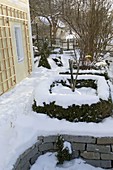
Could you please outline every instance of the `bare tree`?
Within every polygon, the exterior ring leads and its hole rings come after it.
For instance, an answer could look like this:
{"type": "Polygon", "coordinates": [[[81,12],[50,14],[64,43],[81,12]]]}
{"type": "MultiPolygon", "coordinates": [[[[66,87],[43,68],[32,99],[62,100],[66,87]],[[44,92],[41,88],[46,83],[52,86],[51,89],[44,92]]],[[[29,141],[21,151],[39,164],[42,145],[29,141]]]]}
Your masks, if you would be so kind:
{"type": "Polygon", "coordinates": [[[31,17],[32,18],[34,19],[34,17],[38,17],[37,16],[46,18],[47,22],[48,21],[50,29],[50,39],[54,39],[56,38],[56,34],[58,27],[59,29],[59,23],[58,25],[60,11],[61,5],[59,5],[59,0],[30,0],[31,17]]]}
{"type": "Polygon", "coordinates": [[[80,67],[80,57],[79,60],[78,59],[76,64],[77,66],[77,70],[76,75],[74,80],[74,76],[73,71],[74,60],[69,59],[69,68],[71,76],[71,79],[70,86],[73,92],[74,92],[76,87],[77,81],[78,76],[80,67]]]}
{"type": "Polygon", "coordinates": [[[100,54],[101,53],[105,51],[108,44],[111,41],[113,37],[113,31],[112,27],[113,23],[113,18],[111,8],[111,2],[107,0],[62,0],[62,17],[65,22],[70,26],[70,28],[74,30],[74,31],[77,35],[78,39],[78,44],[80,49],[82,53],[82,59],[84,64],[85,55],[90,55],[92,56],[92,60],[95,59],[97,59],[100,54]]]}

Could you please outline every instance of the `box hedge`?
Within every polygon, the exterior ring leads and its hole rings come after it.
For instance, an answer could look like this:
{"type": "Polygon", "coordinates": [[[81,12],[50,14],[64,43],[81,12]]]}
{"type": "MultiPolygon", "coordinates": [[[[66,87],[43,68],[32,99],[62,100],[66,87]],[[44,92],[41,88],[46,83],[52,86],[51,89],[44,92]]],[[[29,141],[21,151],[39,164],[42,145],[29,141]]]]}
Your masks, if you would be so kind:
{"type": "Polygon", "coordinates": [[[61,106],[55,104],[55,101],[51,102],[52,103],[46,104],[44,101],[44,106],[37,106],[35,99],[34,102],[32,106],[33,111],[37,112],[38,113],[42,113],[46,114],[52,118],[58,118],[59,120],[64,119],[65,119],[71,122],[101,122],[104,118],[109,117],[112,113],[113,105],[111,100],[109,99],[108,101],[102,100],[101,99],[98,103],[90,105],[90,106],[87,104],[81,105],[81,106],[73,104],[73,105],[67,107],[69,108],[64,108],[61,106]]]}
{"type": "MultiPolygon", "coordinates": [[[[46,114],[52,118],[58,118],[59,120],[64,119],[65,119],[71,122],[101,122],[103,119],[112,115],[113,105],[113,104],[110,98],[108,100],[104,100],[100,99],[98,103],[94,103],[90,105],[86,104],[80,105],[82,106],[73,104],[65,108],[59,105],[56,105],[55,101],[53,101],[48,104],[44,102],[43,101],[43,106],[39,106],[37,105],[35,99],[32,107],[33,111],[37,112],[38,113],[42,113],[46,114]]],[[[95,80],[89,79],[86,80],[84,79],[80,80],[77,80],[77,88],[85,87],[89,87],[93,88],[97,90],[97,84],[95,80]]],[[[66,86],[70,88],[70,82],[69,84],[70,79],[66,79],[69,81],[62,80],[58,80],[53,82],[50,86],[49,92],[52,93],[52,88],[56,86],[60,83],[64,86],[66,86]]]]}

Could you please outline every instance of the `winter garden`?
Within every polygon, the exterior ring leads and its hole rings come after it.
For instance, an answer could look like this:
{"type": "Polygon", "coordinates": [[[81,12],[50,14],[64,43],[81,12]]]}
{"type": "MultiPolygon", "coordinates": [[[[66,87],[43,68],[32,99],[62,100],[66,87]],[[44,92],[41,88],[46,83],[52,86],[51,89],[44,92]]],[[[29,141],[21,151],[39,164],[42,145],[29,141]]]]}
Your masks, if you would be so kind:
{"type": "MultiPolygon", "coordinates": [[[[71,51],[63,51],[63,54],[60,54],[61,49],[55,49],[55,54],[49,54],[49,49],[47,46],[48,43],[45,39],[43,50],[41,50],[41,56],[39,59],[38,67],[42,66],[48,68],[50,73],[50,71],[53,68],[58,67],[57,72],[54,72],[54,74],[50,74],[48,79],[46,78],[40,82],[38,86],[35,90],[35,94],[34,103],[32,107],[34,112],[40,113],[44,113],[51,117],[60,119],[65,119],[71,122],[96,122],[96,123],[100,122],[105,118],[109,117],[112,113],[112,101],[111,88],[112,84],[110,78],[108,74],[109,70],[108,68],[110,64],[99,58],[100,61],[96,62],[97,61],[92,60],[92,56],[86,54],[84,61],[81,58],[80,49],[75,49],[71,51]],[[43,87],[43,93],[41,92],[43,87]]],[[[109,55],[108,53],[105,57],[109,55]]]]}
{"type": "MultiPolygon", "coordinates": [[[[106,62],[100,57],[98,62],[90,61],[91,56],[86,56],[85,62],[82,66],[80,59],[80,53],[79,49],[68,51],[63,51],[63,54],[59,54],[61,50],[57,48],[53,50],[52,54],[48,55],[47,59],[39,57],[37,64],[41,70],[42,66],[48,69],[46,74],[49,75],[44,77],[35,89],[34,100],[32,107],[33,111],[39,113],[45,114],[52,118],[56,118],[61,121],[62,120],[66,120],[73,123],[82,122],[86,123],[93,122],[97,123],[102,122],[106,121],[104,119],[112,116],[112,107],[113,109],[112,100],[112,90],[113,86],[112,83],[112,79],[110,78],[111,72],[110,62],[106,62]]],[[[75,168],[80,169],[96,169],[90,165],[86,164],[85,160],[77,159],[72,159],[72,148],[71,143],[67,142],[61,136],[61,141],[59,140],[60,138],[58,137],[59,142],[55,153],[49,152],[38,158],[37,162],[33,166],[30,170],[36,170],[38,167],[41,170],[44,168],[48,170],[49,169],[63,169],[74,170],[75,168]]],[[[109,56],[109,53],[104,56],[106,60],[109,56]]],[[[45,44],[48,42],[44,42],[45,44]]]]}
{"type": "MultiPolygon", "coordinates": [[[[95,135],[93,133],[91,129],[90,135],[83,131],[77,134],[82,135],[97,136],[102,136],[104,130],[102,127],[98,135],[99,126],[112,119],[113,101],[113,89],[111,73],[112,62],[113,61],[109,62],[108,58],[110,58],[110,53],[105,53],[105,44],[106,35],[104,40],[100,38],[100,41],[97,40],[95,46],[92,45],[93,41],[91,38],[94,30],[92,30],[91,35],[84,36],[82,40],[78,38],[78,46],[74,46],[73,50],[65,50],[61,48],[50,47],[49,39],[45,38],[39,41],[38,36],[34,43],[34,52],[39,52],[39,56],[34,59],[38,61],[34,64],[38,67],[36,73],[37,71],[39,76],[41,71],[42,76],[35,86],[32,107],[33,112],[41,117],[45,117],[53,122],[49,129],[50,133],[57,135],[56,146],[56,150],[52,152],[49,151],[38,157],[37,161],[35,163],[31,168],[31,170],[63,170],[65,169],[70,170],[74,170],[76,169],[81,170],[85,169],[89,170],[107,168],[112,168],[112,158],[103,158],[102,155],[104,151],[100,154],[100,148],[96,147],[94,153],[89,150],[93,155],[97,154],[97,157],[95,156],[93,161],[89,160],[90,165],[85,158],[82,154],[83,151],[79,150],[81,158],[77,157],[73,157],[74,150],[71,142],[64,140],[60,134],[66,133],[66,134],[70,133],[69,130],[72,125],[74,134],[81,129],[81,126],[85,127],[86,125],[89,130],[91,126],[95,128],[95,135]],[[69,123],[69,126],[67,126],[67,132],[63,129],[54,132],[54,127],[57,121],[65,124],[69,123]],[[99,153],[102,157],[97,158],[99,153]],[[88,40],[85,38],[89,36],[90,37],[88,40]],[[91,166],[92,165],[97,166],[95,167],[91,166]],[[80,127],[78,126],[80,123],[80,127]]],[[[75,32],[76,28],[75,25],[71,25],[71,21],[71,17],[68,22],[75,32]]],[[[94,28],[100,31],[99,34],[103,35],[103,31],[98,28],[94,28]]],[[[85,149],[88,148],[89,144],[85,144],[85,149]]],[[[112,149],[108,152],[112,155],[112,149]]],[[[46,130],[46,122],[45,118],[45,132],[46,130]]],[[[103,144],[101,147],[106,148],[103,144]]],[[[81,24],[85,24],[86,20],[81,24]]],[[[109,31],[105,34],[109,35],[109,31]]],[[[108,131],[107,132],[107,136],[109,136],[108,131]]],[[[65,13],[65,17],[68,17],[65,13]]],[[[84,34],[88,34],[85,31],[84,34]]],[[[46,134],[50,134],[47,131],[46,134]]],[[[86,149],[84,153],[88,151],[86,149]]],[[[62,18],[65,20],[66,18],[62,18]]],[[[97,23],[97,19],[95,22],[97,23]]]]}
{"type": "MultiPolygon", "coordinates": [[[[86,11],[84,7],[84,3],[78,1],[78,6],[75,5],[75,9],[80,10],[80,14],[75,12],[71,8],[71,1],[67,2],[65,5],[63,10],[63,16],[61,12],[62,20],[67,22],[72,31],[76,33],[77,41],[77,45],[73,46],[73,50],[66,51],[62,48],[55,49],[55,43],[53,47],[52,44],[54,42],[49,43],[49,39],[45,38],[40,42],[37,36],[34,45],[36,44],[37,48],[33,47],[39,52],[40,56],[37,64],[40,70],[43,67],[49,70],[44,71],[44,76],[35,88],[34,96],[34,100],[32,106],[33,111],[38,114],[47,115],[50,119],[62,122],[65,121],[69,122],[73,126],[78,124],[85,125],[90,128],[89,124],[90,125],[95,125],[95,129],[99,129],[97,124],[102,124],[107,120],[112,117],[112,112],[113,106],[112,101],[113,97],[112,90],[113,88],[111,76],[111,64],[108,60],[110,53],[106,53],[105,49],[107,45],[106,40],[105,31],[109,42],[110,29],[105,30],[107,27],[107,23],[100,23],[101,19],[100,14],[103,14],[103,7],[100,5],[102,2],[98,4],[91,3],[86,11]],[[98,19],[94,18],[95,15],[96,17],[98,12],[98,19]],[[91,7],[91,12],[87,10],[91,7]],[[93,11],[93,4],[94,6],[95,11],[93,11]],[[93,19],[94,23],[91,23],[93,19]],[[50,44],[51,50],[49,47],[50,44]]],[[[78,169],[91,169],[95,168],[89,165],[81,159],[72,159],[73,151],[70,142],[62,139],[58,144],[57,148],[55,153],[49,152],[38,158],[37,162],[33,165],[32,170],[41,169],[51,169],[55,170],[64,169],[72,170],[77,168],[78,169]]],[[[48,19],[50,26],[55,25],[53,18],[46,17],[46,22],[48,19]]],[[[98,162],[100,166],[106,168],[101,164],[105,161],[101,158],[100,163],[95,156],[96,161],[94,160],[91,162],[98,162]]],[[[55,33],[53,30],[51,36],[55,37],[55,33]]],[[[106,12],[110,11],[108,6],[107,7],[106,12]]],[[[107,16],[103,15],[104,21],[107,16]]],[[[106,159],[109,161],[112,159],[106,159]]],[[[108,162],[105,162],[106,166],[108,162]]],[[[58,28],[53,28],[54,30],[58,28]]],[[[99,150],[98,148],[95,150],[99,150]]],[[[76,134],[76,128],[75,131],[76,134]]]]}
{"type": "Polygon", "coordinates": [[[0,170],[86,170],[103,170],[107,168],[113,169],[113,49],[112,41],[113,33],[112,31],[113,19],[111,7],[112,7],[112,1],[104,0],[80,0],[62,0],[60,1],[46,0],[46,9],[45,6],[45,0],[30,0],[30,6],[32,26],[34,25],[36,30],[33,41],[34,59],[35,67],[31,75],[22,81],[14,88],[10,91],[0,96],[0,150],[2,154],[0,154],[0,170]],[[60,47],[57,47],[55,39],[58,29],[66,29],[61,25],[65,25],[70,32],[65,42],[71,43],[73,41],[69,37],[76,37],[76,44],[74,44],[72,49],[63,48],[62,41],[60,43],[60,47]],[[47,23],[42,22],[45,16],[47,23]],[[41,24],[39,21],[41,18],[41,24]]]}
{"type": "MultiPolygon", "coordinates": [[[[37,136],[42,136],[56,135],[57,137],[61,134],[68,134],[77,136],[85,136],[104,137],[108,136],[112,137],[113,122],[112,111],[113,86],[111,81],[112,69],[112,61],[109,67],[103,61],[93,64],[93,69],[89,67],[89,62],[88,65],[88,69],[82,69],[81,65],[79,65],[79,59],[80,57],[79,50],[76,50],[77,62],[73,63],[73,70],[70,66],[70,60],[75,62],[73,51],[63,51],[63,54],[60,54],[59,49],[55,49],[47,58],[42,56],[46,53],[43,49],[42,55],[40,56],[35,64],[35,69],[30,78],[24,80],[10,92],[3,95],[0,99],[2,106],[0,109],[3,114],[8,113],[5,117],[1,117],[3,123],[0,125],[1,143],[0,148],[7,160],[0,156],[0,167],[4,170],[12,170],[12,166],[17,158],[27,149],[33,145],[37,140],[37,136]],[[74,83],[76,80],[76,86],[74,83]],[[6,141],[8,142],[6,147],[6,141]],[[72,87],[75,86],[75,89],[72,87]]],[[[38,158],[35,164],[31,166],[31,170],[50,170],[48,169],[57,170],[72,170],[76,169],[81,170],[85,169],[90,170],[103,169],[98,167],[94,167],[89,164],[83,159],[78,157],[74,159],[72,159],[73,148],[68,140],[61,140],[57,148],[56,152],[48,152],[38,157],[38,158]],[[61,163],[57,162],[61,161],[61,163]]]]}

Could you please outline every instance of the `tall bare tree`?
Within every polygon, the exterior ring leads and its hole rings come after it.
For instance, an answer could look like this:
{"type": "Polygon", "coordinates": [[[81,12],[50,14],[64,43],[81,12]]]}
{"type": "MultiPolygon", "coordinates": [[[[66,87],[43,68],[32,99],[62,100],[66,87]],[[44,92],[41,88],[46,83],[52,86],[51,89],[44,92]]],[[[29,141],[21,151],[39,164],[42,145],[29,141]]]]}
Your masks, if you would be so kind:
{"type": "Polygon", "coordinates": [[[62,0],[62,17],[67,24],[76,32],[78,38],[78,42],[80,49],[82,52],[83,61],[84,61],[85,55],[90,55],[94,58],[91,59],[97,59],[100,53],[106,50],[106,48],[109,42],[112,40],[113,36],[113,27],[112,29],[113,23],[113,19],[111,7],[111,2],[107,0],[62,0]]]}
{"type": "Polygon", "coordinates": [[[38,17],[37,16],[46,18],[47,22],[48,21],[50,29],[50,39],[52,39],[56,38],[56,33],[59,26],[58,21],[60,20],[58,19],[59,17],[61,5],[59,5],[59,0],[30,0],[31,17],[32,18],[34,19],[34,17],[38,17]]]}

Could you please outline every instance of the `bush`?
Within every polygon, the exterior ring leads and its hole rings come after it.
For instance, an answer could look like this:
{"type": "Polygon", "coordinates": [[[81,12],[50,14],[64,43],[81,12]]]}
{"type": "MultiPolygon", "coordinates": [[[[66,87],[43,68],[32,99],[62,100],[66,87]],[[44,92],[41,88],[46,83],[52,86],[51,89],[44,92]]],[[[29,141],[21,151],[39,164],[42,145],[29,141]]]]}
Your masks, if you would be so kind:
{"type": "Polygon", "coordinates": [[[59,56],[55,58],[52,58],[54,62],[55,62],[57,66],[62,67],[63,65],[62,60],[61,62],[61,57],[59,56]]]}
{"type": "Polygon", "coordinates": [[[112,113],[113,105],[111,99],[107,100],[109,101],[104,100],[100,100],[98,103],[90,105],[90,106],[87,104],[79,106],[74,104],[70,106],[67,107],[69,108],[64,108],[61,106],[55,104],[55,101],[52,102],[48,104],[44,103],[43,102],[44,106],[37,106],[36,102],[34,99],[34,104],[32,106],[33,111],[34,111],[38,113],[42,113],[46,114],[52,118],[58,118],[59,120],[64,119],[65,119],[71,122],[101,122],[104,118],[109,117],[112,113]]]}
{"type": "Polygon", "coordinates": [[[50,65],[45,55],[43,54],[41,54],[41,58],[40,58],[38,67],[42,66],[46,68],[51,69],[50,65]]]}
{"type": "MultiPolygon", "coordinates": [[[[83,65],[79,67],[81,68],[79,69],[84,70],[90,70],[93,69],[98,70],[100,69],[95,66],[91,66],[87,65],[89,66],[85,65],[83,65]]],[[[75,65],[72,67],[75,69],[77,69],[77,66],[75,65]]]]}
{"type": "Polygon", "coordinates": [[[70,153],[70,149],[72,148],[68,148],[72,146],[71,145],[69,142],[65,142],[62,136],[60,136],[62,135],[58,136],[58,138],[56,142],[57,151],[57,155],[56,156],[58,160],[58,163],[56,164],[63,164],[65,160],[66,161],[70,161],[72,158],[72,150],[70,153]],[[69,145],[64,145],[67,144],[69,145]]]}
{"type": "MultiPolygon", "coordinates": [[[[95,81],[95,80],[90,79],[84,80],[86,79],[79,79],[81,80],[77,80],[76,87],[77,88],[85,87],[89,87],[93,88],[97,90],[97,85],[95,81]]],[[[52,88],[56,86],[58,86],[58,84],[62,84],[62,85],[70,88],[71,90],[71,84],[70,86],[71,82],[71,79],[68,79],[68,82],[70,83],[65,82],[67,81],[61,80],[60,81],[58,80],[53,82],[50,86],[49,92],[52,93],[52,88]]]]}
{"type": "Polygon", "coordinates": [[[39,63],[38,67],[42,66],[47,68],[50,69],[51,69],[50,65],[47,59],[48,58],[50,54],[50,50],[48,46],[48,41],[46,40],[44,40],[40,46],[39,49],[41,57],[39,61],[39,63]]]}
{"type": "MultiPolygon", "coordinates": [[[[94,73],[88,72],[90,73],[87,72],[85,73],[78,73],[78,75],[82,75],[86,74],[89,75],[93,75],[104,76],[106,80],[109,80],[109,77],[107,72],[103,73],[94,73]]],[[[59,73],[64,75],[66,75],[64,74],[70,75],[70,72],[68,71],[64,72],[61,72],[59,73]]],[[[76,73],[73,73],[73,75],[76,75],[76,73]]]]}

